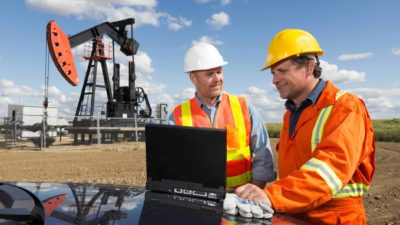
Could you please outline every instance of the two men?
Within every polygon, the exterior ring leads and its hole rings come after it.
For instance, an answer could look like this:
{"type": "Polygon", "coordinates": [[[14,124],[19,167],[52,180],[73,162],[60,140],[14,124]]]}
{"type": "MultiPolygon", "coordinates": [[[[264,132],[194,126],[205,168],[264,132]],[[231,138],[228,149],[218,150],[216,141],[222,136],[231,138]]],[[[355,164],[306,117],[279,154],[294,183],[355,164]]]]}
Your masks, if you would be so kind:
{"type": "Polygon", "coordinates": [[[183,126],[206,127],[222,128],[227,129],[227,187],[230,188],[236,187],[250,182],[260,188],[264,188],[266,183],[275,179],[273,159],[268,136],[263,120],[255,108],[242,97],[229,94],[222,91],[224,81],[223,70],[223,66],[227,64],[217,49],[213,46],[204,42],[200,42],[189,49],[185,56],[185,70],[196,89],[195,97],[176,107],[170,117],[170,123],[183,126]]]}
{"type": "Polygon", "coordinates": [[[266,64],[262,70],[271,69],[274,83],[282,99],[287,99],[285,104],[286,110],[283,121],[278,148],[278,179],[264,188],[263,182],[273,180],[272,159],[268,145],[268,137],[257,112],[242,98],[222,93],[223,76],[221,67],[226,64],[215,47],[203,43],[192,47],[185,56],[186,71],[196,88],[196,94],[194,98],[175,108],[171,118],[177,125],[192,126],[217,127],[226,128],[228,133],[228,186],[235,187],[235,193],[240,197],[266,204],[280,213],[287,213],[313,224],[366,224],[365,210],[362,201],[362,196],[369,188],[375,169],[374,161],[375,149],[373,127],[364,102],[356,96],[340,90],[329,81],[325,81],[320,78],[322,72],[318,57],[324,53],[315,38],[306,31],[294,29],[288,29],[280,32],[274,37],[269,46],[266,64]],[[253,176],[249,179],[249,163],[252,163],[253,176]],[[231,182],[236,176],[240,177],[239,182],[231,182]],[[253,154],[249,154],[249,146],[253,154]]]}
{"type": "Polygon", "coordinates": [[[265,202],[274,208],[278,212],[292,214],[299,218],[312,224],[366,224],[366,218],[361,196],[367,191],[370,184],[375,170],[374,159],[375,149],[373,127],[368,113],[363,101],[354,95],[340,90],[329,81],[323,81],[320,77],[322,71],[319,65],[319,57],[324,53],[315,38],[310,34],[302,30],[288,29],[280,32],[274,37],[269,46],[266,64],[262,71],[270,68],[273,78],[273,82],[282,98],[287,100],[285,104],[286,110],[284,117],[278,147],[278,179],[263,190],[251,184],[246,184],[235,189],[235,193],[241,197],[260,202],[265,202]]]}

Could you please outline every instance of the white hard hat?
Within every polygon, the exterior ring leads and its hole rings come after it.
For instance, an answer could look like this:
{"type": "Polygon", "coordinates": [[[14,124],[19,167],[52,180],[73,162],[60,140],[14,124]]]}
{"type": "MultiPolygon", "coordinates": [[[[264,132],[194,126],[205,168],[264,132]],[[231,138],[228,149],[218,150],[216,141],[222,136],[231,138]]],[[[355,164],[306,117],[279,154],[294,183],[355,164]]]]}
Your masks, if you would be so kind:
{"type": "Polygon", "coordinates": [[[188,72],[200,70],[205,70],[225,65],[228,63],[223,58],[217,49],[213,45],[203,42],[199,42],[192,46],[187,52],[184,59],[185,67],[185,72],[188,72]]]}

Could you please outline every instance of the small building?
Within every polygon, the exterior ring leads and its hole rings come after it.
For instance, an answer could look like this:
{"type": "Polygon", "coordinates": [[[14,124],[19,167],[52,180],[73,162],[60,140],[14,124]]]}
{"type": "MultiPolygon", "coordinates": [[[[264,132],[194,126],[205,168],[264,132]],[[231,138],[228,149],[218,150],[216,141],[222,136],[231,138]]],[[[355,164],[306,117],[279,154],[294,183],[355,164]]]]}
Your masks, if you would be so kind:
{"type": "Polygon", "coordinates": [[[167,109],[168,105],[164,103],[161,103],[156,105],[156,118],[159,119],[164,122],[167,120],[168,113],[167,109]]]}
{"type": "MultiPolygon", "coordinates": [[[[21,128],[31,126],[38,123],[42,123],[44,111],[42,106],[32,106],[13,104],[8,104],[8,117],[10,122],[14,124],[16,133],[18,137],[22,138],[39,137],[40,135],[40,131],[33,132],[25,129],[19,129],[21,128]]],[[[47,107],[47,124],[50,126],[56,126],[68,124],[67,120],[58,118],[58,109],[55,107],[47,107]]],[[[56,136],[58,134],[54,131],[55,132],[48,132],[48,135],[52,136],[56,136]]]]}

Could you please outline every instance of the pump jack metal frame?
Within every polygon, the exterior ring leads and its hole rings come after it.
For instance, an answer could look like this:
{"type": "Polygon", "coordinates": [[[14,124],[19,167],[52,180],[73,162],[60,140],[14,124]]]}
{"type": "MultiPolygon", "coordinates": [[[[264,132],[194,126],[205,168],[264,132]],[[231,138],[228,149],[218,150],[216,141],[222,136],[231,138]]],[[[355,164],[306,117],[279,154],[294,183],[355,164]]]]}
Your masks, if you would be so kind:
{"type": "Polygon", "coordinates": [[[92,136],[96,134],[98,130],[96,116],[94,111],[95,105],[96,88],[105,88],[107,95],[107,102],[106,119],[98,122],[101,128],[101,138],[104,142],[108,136],[113,143],[122,134],[124,140],[129,139],[137,140],[138,130],[140,130],[141,140],[144,138],[143,129],[144,123],[139,123],[140,128],[136,127],[137,123],[135,119],[144,120],[151,117],[152,110],[147,95],[141,87],[135,87],[136,76],[135,71],[134,57],[140,44],[133,37],[133,29],[134,19],[131,18],[114,22],[105,22],[74,35],[68,37],[54,21],[50,21],[47,26],[47,41],[51,57],[57,68],[61,74],[71,85],[76,86],[79,81],[71,49],[79,45],[88,41],[92,41],[92,47],[91,56],[87,58],[89,61],[84,81],[76,110],[73,127],[68,130],[74,134],[74,143],[78,144],[80,135],[80,143],[85,143],[85,136],[89,135],[89,143],[94,143],[92,136]],[[106,60],[111,58],[105,57],[104,52],[102,38],[106,34],[115,42],[120,45],[120,51],[128,56],[132,56],[132,61],[129,62],[129,71],[128,75],[129,83],[129,87],[119,87],[119,64],[114,63],[113,74],[113,85],[111,85],[107,68],[106,60]],[[98,63],[100,63],[103,74],[104,85],[98,85],[97,73],[98,71],[98,63]],[[128,37],[126,27],[131,25],[132,37],[128,37]],[[90,100],[85,103],[85,98],[90,100]],[[140,104],[145,103],[145,108],[140,104]],[[86,111],[90,107],[89,113],[86,111]]]}

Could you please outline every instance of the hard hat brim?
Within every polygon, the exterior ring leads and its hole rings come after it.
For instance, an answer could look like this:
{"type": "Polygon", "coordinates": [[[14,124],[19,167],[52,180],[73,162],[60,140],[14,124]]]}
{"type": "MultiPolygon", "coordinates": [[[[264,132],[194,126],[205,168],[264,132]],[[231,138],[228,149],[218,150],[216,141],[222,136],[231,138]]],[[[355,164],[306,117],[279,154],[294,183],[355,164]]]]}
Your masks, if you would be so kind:
{"type": "Polygon", "coordinates": [[[259,72],[262,72],[268,69],[269,67],[270,66],[265,66],[259,70],[261,71],[259,72]]]}
{"type": "Polygon", "coordinates": [[[207,70],[223,66],[228,64],[228,62],[227,61],[223,61],[223,62],[216,65],[208,66],[210,67],[193,68],[190,70],[186,68],[185,69],[185,73],[193,72],[196,71],[207,70]]]}

